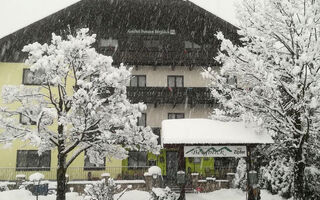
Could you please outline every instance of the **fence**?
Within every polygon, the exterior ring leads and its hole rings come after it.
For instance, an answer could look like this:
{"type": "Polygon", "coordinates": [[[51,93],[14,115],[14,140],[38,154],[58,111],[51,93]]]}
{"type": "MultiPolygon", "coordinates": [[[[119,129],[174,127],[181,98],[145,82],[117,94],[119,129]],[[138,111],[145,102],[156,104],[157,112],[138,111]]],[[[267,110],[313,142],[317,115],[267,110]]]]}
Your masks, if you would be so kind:
{"type": "MultiPolygon", "coordinates": [[[[124,180],[137,179],[144,179],[143,175],[149,167],[148,166],[138,167],[131,168],[122,166],[123,167],[107,167],[103,170],[86,170],[82,167],[69,167],[67,170],[67,174],[70,180],[97,180],[101,178],[101,174],[105,173],[109,173],[111,177],[119,180],[126,179],[124,180]]],[[[44,175],[46,180],[56,180],[56,174],[57,168],[52,168],[51,166],[50,170],[40,169],[34,170],[36,169],[22,170],[16,170],[16,168],[0,168],[0,181],[12,181],[16,180],[16,175],[22,174],[26,176],[26,180],[32,174],[36,172],[40,172],[44,175]]]]}

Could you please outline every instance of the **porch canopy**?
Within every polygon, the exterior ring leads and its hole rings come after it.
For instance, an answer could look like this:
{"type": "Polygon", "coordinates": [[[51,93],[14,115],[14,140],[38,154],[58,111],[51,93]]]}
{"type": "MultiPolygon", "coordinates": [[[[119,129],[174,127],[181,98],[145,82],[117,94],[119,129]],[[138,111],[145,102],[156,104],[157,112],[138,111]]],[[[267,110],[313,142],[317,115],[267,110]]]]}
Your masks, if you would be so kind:
{"type": "Polygon", "coordinates": [[[258,132],[253,128],[246,127],[245,122],[226,122],[208,119],[172,119],[168,120],[162,120],[161,137],[161,146],[180,144],[189,145],[204,145],[224,144],[234,145],[232,144],[245,145],[270,144],[274,142],[270,135],[265,132],[258,132]]]}

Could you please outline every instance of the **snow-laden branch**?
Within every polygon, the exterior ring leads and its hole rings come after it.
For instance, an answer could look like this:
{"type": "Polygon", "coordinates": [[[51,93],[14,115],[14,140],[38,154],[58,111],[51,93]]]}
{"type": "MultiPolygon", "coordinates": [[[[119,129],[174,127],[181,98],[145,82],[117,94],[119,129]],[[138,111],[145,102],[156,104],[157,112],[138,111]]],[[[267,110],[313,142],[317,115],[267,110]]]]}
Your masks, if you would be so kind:
{"type": "Polygon", "coordinates": [[[203,76],[210,80],[211,95],[219,101],[225,110],[223,112],[218,110],[213,112],[212,118],[223,119],[241,118],[250,123],[256,124],[260,129],[270,131],[276,142],[276,151],[293,160],[294,168],[296,193],[304,190],[303,185],[304,167],[320,159],[316,154],[319,150],[320,103],[320,44],[318,39],[320,22],[319,17],[320,3],[312,0],[298,1],[260,0],[243,0],[243,4],[238,7],[239,13],[240,28],[239,35],[242,42],[240,46],[235,45],[229,40],[224,37],[222,33],[217,33],[217,37],[221,42],[220,51],[216,59],[223,64],[219,72],[209,68],[204,71],[203,76]],[[237,86],[230,85],[226,79],[228,75],[237,77],[237,86]]]}

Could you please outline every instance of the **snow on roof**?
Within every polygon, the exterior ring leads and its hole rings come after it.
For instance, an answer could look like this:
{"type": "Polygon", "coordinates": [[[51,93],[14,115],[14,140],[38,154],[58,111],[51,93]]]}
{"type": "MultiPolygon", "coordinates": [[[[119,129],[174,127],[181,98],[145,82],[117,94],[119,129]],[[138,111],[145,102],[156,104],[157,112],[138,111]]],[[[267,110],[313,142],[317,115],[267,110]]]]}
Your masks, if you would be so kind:
{"type": "Polygon", "coordinates": [[[165,144],[261,144],[274,143],[270,135],[266,133],[257,133],[254,128],[249,128],[245,126],[244,122],[226,122],[214,120],[206,119],[172,119],[168,120],[162,120],[161,139],[162,145],[165,144]]]}

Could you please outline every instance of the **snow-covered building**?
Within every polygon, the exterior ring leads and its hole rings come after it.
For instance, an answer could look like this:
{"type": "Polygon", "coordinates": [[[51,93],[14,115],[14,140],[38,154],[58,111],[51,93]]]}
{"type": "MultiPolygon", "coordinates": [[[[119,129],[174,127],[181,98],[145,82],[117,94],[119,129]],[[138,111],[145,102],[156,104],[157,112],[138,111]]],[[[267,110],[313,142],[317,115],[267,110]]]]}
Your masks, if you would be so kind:
{"type": "MultiPolygon", "coordinates": [[[[112,56],[115,65],[123,63],[134,68],[132,72],[133,76],[127,88],[127,94],[132,102],[143,102],[148,105],[148,109],[137,122],[141,125],[150,126],[160,136],[161,122],[166,119],[193,118],[207,118],[213,107],[217,105],[215,100],[210,97],[210,92],[206,87],[208,82],[200,75],[203,67],[212,67],[218,69],[218,65],[213,58],[217,53],[219,44],[214,35],[217,31],[222,31],[231,41],[238,42],[236,27],[191,2],[183,0],[83,0],[0,39],[0,85],[11,84],[37,85],[30,75],[30,71],[23,63],[27,55],[21,51],[24,45],[35,42],[44,43],[50,40],[52,32],[61,35],[67,35],[82,27],[89,27],[91,32],[97,34],[96,48],[100,53],[112,56]]],[[[114,177],[121,176],[125,178],[142,175],[148,165],[158,165],[166,178],[175,177],[177,161],[177,149],[162,149],[160,156],[144,152],[130,152],[128,159],[121,161],[113,159],[107,160],[104,165],[96,166],[87,161],[84,155],[77,158],[71,166],[68,173],[71,179],[92,179],[107,171],[114,177]]],[[[55,152],[47,152],[38,157],[35,149],[20,142],[15,142],[11,148],[5,149],[0,149],[0,179],[15,179],[15,174],[32,170],[44,171],[46,177],[54,178],[57,160],[55,152]]],[[[198,172],[204,175],[213,175],[220,176],[235,166],[228,159],[198,158],[191,158],[186,160],[186,172],[198,172]]],[[[21,124],[27,119],[21,118],[21,124]]]]}

